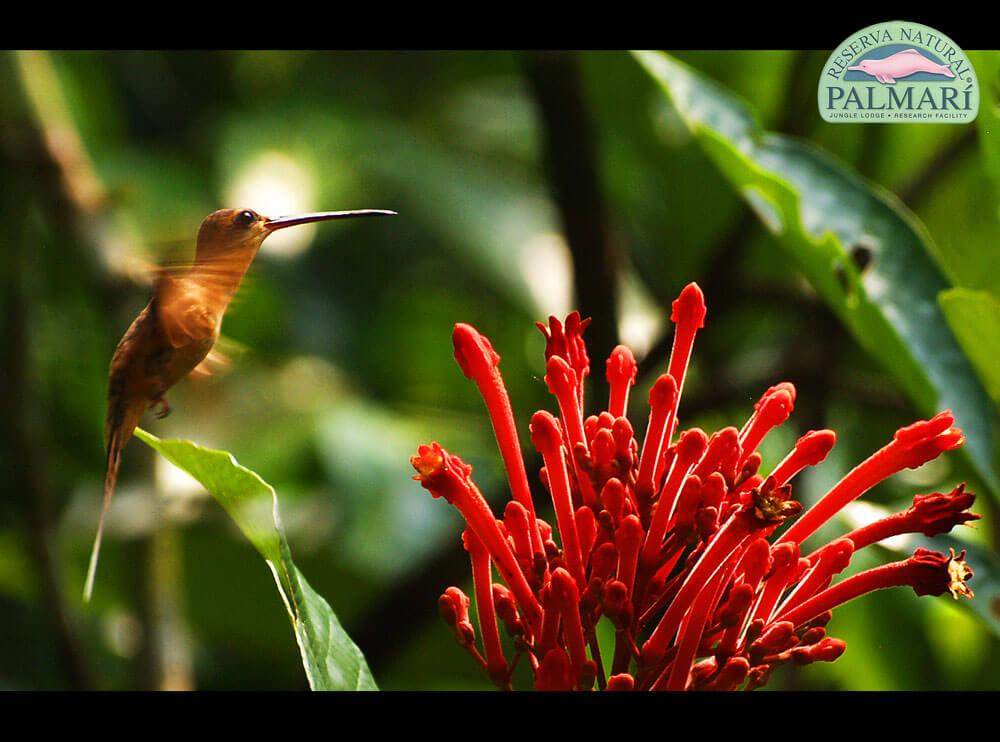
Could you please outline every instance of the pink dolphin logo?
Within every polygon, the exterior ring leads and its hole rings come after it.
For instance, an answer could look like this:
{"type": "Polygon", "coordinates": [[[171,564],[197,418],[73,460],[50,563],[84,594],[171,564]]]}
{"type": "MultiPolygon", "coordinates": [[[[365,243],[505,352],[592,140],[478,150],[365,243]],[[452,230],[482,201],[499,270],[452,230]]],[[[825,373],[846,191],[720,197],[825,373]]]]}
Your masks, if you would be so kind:
{"type": "Polygon", "coordinates": [[[848,70],[863,72],[874,77],[883,84],[895,84],[897,79],[906,77],[917,72],[924,72],[954,78],[955,75],[947,64],[938,64],[929,59],[915,49],[910,48],[896,53],[883,59],[869,59],[861,61],[858,65],[849,67],[848,70]]]}

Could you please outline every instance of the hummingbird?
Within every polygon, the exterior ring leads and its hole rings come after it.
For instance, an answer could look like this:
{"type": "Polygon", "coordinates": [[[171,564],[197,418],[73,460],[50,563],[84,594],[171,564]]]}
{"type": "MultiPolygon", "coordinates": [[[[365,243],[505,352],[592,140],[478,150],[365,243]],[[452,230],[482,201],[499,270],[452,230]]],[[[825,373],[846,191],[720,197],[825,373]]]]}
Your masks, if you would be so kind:
{"type": "Polygon", "coordinates": [[[269,218],[251,209],[232,208],[214,211],[204,219],[198,232],[195,258],[190,267],[180,271],[157,269],[153,284],[153,297],[129,327],[117,346],[110,365],[107,414],[105,423],[106,467],[103,503],[84,588],[84,601],[89,602],[92,592],[106,515],[114,493],[123,449],[147,409],[156,408],[157,417],[163,418],[171,411],[164,394],[177,382],[203,364],[219,337],[223,317],[264,240],[275,231],[289,227],[321,221],[371,216],[396,215],[395,211],[374,209],[324,212],[269,218]]]}

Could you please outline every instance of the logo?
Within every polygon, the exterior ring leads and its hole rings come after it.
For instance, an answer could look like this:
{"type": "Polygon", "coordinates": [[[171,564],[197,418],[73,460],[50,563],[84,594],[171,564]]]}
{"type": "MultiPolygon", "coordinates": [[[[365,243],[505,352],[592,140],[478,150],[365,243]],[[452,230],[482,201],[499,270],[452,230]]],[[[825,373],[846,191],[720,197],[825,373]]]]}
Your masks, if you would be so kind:
{"type": "Polygon", "coordinates": [[[977,117],[979,106],[979,89],[975,72],[965,53],[948,37],[929,27],[915,23],[896,21],[872,25],[848,37],[830,56],[821,75],[818,92],[819,112],[824,121],[835,123],[969,123],[977,117]]]}

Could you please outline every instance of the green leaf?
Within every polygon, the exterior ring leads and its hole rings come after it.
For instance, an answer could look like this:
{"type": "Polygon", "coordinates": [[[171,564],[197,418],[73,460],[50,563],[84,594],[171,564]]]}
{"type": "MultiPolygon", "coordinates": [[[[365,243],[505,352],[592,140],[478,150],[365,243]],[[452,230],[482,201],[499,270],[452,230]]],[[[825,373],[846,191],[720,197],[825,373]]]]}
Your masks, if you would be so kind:
{"type": "Polygon", "coordinates": [[[310,687],[315,690],[378,690],[364,656],[346,633],[327,602],[314,591],[293,562],[282,524],[275,490],[254,472],[242,466],[227,452],[208,449],[186,440],[162,440],[138,428],[137,437],[201,483],[228,513],[244,534],[262,555],[273,573],[279,591],[290,617],[310,687]]]}
{"type": "Polygon", "coordinates": [[[952,330],[995,403],[1000,406],[1000,308],[1000,301],[988,292],[960,288],[944,291],[938,296],[939,303],[952,330]]]}
{"type": "Polygon", "coordinates": [[[949,407],[966,435],[965,453],[994,494],[1000,491],[992,465],[993,419],[987,396],[952,333],[936,300],[939,293],[950,286],[934,260],[930,236],[913,214],[891,194],[857,176],[827,154],[801,141],[762,131],[752,113],[730,93],[663,53],[636,51],[635,56],[663,89],[704,151],[751,206],[815,288],[861,345],[894,375],[913,402],[927,416],[949,407]],[[854,248],[866,248],[874,258],[860,271],[850,256],[854,248]]]}

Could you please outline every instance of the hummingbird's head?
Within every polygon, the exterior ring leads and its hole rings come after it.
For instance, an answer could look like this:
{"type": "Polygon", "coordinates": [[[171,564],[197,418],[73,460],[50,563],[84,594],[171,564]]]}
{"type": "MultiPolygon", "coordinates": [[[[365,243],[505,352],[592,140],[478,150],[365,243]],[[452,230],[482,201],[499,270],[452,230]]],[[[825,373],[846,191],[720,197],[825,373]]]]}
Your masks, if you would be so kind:
{"type": "Polygon", "coordinates": [[[218,210],[210,214],[204,219],[198,232],[197,257],[201,261],[225,255],[241,253],[252,255],[256,253],[262,242],[269,232],[264,226],[268,220],[251,209],[232,208],[218,210]]]}
{"type": "Polygon", "coordinates": [[[230,255],[237,253],[255,254],[266,237],[276,230],[297,225],[329,220],[369,216],[395,215],[395,211],[381,210],[367,210],[320,212],[301,215],[268,218],[250,209],[234,208],[215,211],[204,219],[198,233],[197,259],[202,260],[221,255],[230,255]]]}

